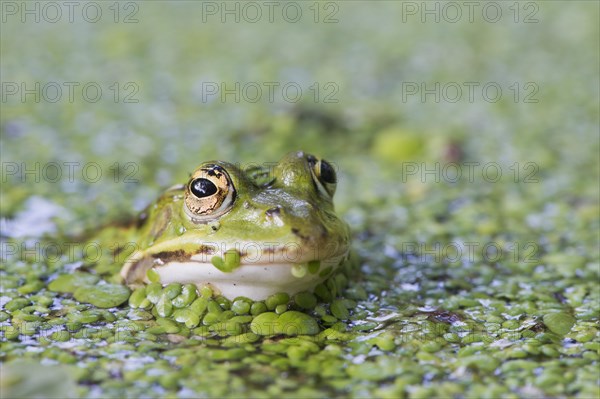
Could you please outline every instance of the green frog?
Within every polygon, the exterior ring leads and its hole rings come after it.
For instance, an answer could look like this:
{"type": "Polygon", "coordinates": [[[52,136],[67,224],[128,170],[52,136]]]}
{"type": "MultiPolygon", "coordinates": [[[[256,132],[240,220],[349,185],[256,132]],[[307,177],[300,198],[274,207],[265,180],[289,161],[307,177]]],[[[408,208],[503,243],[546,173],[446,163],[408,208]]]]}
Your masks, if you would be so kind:
{"type": "Polygon", "coordinates": [[[163,284],[174,283],[193,283],[199,287],[208,286],[215,292],[229,298],[242,296],[255,300],[262,300],[273,294],[283,292],[291,295],[303,291],[310,291],[334,273],[348,258],[350,243],[349,227],[334,211],[333,199],[337,183],[336,171],[332,164],[323,159],[299,151],[288,154],[277,163],[243,168],[228,162],[212,161],[201,164],[192,174],[187,183],[173,186],[140,215],[137,248],[126,261],[121,270],[121,276],[128,285],[133,286],[158,281],[163,284]]]}

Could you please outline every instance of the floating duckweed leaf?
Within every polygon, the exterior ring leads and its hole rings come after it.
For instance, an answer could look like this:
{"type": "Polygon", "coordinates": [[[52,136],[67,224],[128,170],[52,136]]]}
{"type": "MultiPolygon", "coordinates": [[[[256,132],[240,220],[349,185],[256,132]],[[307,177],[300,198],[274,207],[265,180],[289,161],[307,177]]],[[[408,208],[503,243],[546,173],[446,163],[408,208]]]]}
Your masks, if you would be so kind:
{"type": "Polygon", "coordinates": [[[185,323],[188,328],[192,328],[196,327],[200,323],[200,319],[198,314],[189,309],[177,309],[173,314],[173,318],[177,321],[181,323],[185,323]]]}
{"type": "Polygon", "coordinates": [[[266,305],[262,302],[254,302],[251,306],[250,313],[254,316],[261,314],[267,311],[268,310],[266,305]]]}
{"type": "Polygon", "coordinates": [[[383,334],[375,338],[370,341],[380,349],[386,351],[390,351],[394,350],[396,346],[394,341],[394,337],[392,335],[388,334],[383,334]]]}
{"type": "Polygon", "coordinates": [[[160,281],[160,276],[157,271],[151,268],[147,270],[146,275],[148,279],[151,283],[159,283],[160,281]]]}
{"type": "Polygon", "coordinates": [[[291,269],[291,272],[293,276],[297,278],[301,278],[305,276],[307,274],[308,268],[306,264],[294,264],[291,269]]]}
{"type": "Polygon", "coordinates": [[[175,322],[169,319],[161,318],[159,318],[156,320],[159,326],[163,328],[166,333],[174,334],[179,332],[181,330],[180,329],[179,325],[175,322]]]}
{"type": "Polygon", "coordinates": [[[239,267],[241,262],[241,258],[239,253],[236,249],[232,249],[225,252],[223,257],[215,256],[211,257],[211,263],[218,269],[225,273],[231,272],[239,267]]]}
{"type": "Polygon", "coordinates": [[[76,291],[80,287],[93,285],[97,283],[100,279],[97,275],[81,272],[74,272],[74,273],[59,276],[48,285],[48,289],[51,291],[63,293],[72,293],[76,291]]]}
{"type": "Polygon", "coordinates": [[[23,308],[29,305],[31,302],[29,299],[25,298],[15,298],[6,303],[4,307],[7,311],[12,312],[23,308]]]}
{"type": "Polygon", "coordinates": [[[332,295],[330,291],[326,285],[322,283],[316,286],[314,292],[317,296],[325,302],[330,302],[332,299],[332,295]]]}
{"type": "Polygon", "coordinates": [[[231,322],[240,323],[248,323],[252,321],[253,317],[248,315],[244,316],[235,316],[228,320],[231,322]]]}
{"type": "Polygon", "coordinates": [[[277,334],[277,326],[276,326],[279,315],[273,312],[264,312],[254,318],[250,326],[252,332],[258,335],[273,335],[277,334]]]}
{"type": "Polygon", "coordinates": [[[313,260],[308,262],[308,270],[310,274],[315,274],[319,271],[320,267],[320,260],[313,260]]]}
{"type": "Polygon", "coordinates": [[[225,297],[223,296],[218,296],[214,298],[214,301],[219,305],[222,310],[230,310],[231,306],[231,301],[225,297]]]}
{"type": "Polygon", "coordinates": [[[211,327],[213,331],[222,336],[234,336],[242,334],[244,331],[242,324],[234,321],[226,321],[224,322],[220,322],[212,324],[211,327]]]}
{"type": "Polygon", "coordinates": [[[241,259],[240,255],[238,251],[234,249],[233,249],[226,251],[224,254],[225,263],[230,270],[234,270],[235,268],[239,267],[241,260],[241,259]]]}
{"type": "Polygon", "coordinates": [[[288,309],[287,305],[285,304],[280,304],[282,305],[278,305],[275,309],[275,313],[280,314],[281,314],[285,313],[288,309]]]}
{"type": "Polygon", "coordinates": [[[36,280],[32,282],[24,285],[18,288],[17,290],[19,294],[24,295],[30,294],[36,292],[40,290],[44,287],[44,283],[40,280],[36,280]]]}
{"type": "Polygon", "coordinates": [[[332,314],[337,318],[341,320],[344,320],[349,318],[349,313],[347,309],[343,300],[337,299],[331,303],[330,309],[332,314]]]}
{"type": "Polygon", "coordinates": [[[218,314],[214,313],[209,313],[205,315],[202,321],[203,324],[206,325],[211,325],[215,324],[219,322],[219,318],[218,314]]]}
{"type": "Polygon", "coordinates": [[[157,304],[161,297],[162,293],[162,285],[158,282],[154,282],[146,286],[146,298],[153,304],[157,304]]]}
{"type": "Polygon", "coordinates": [[[251,331],[258,335],[279,335],[279,334],[291,336],[300,335],[314,335],[319,332],[319,328],[315,319],[306,314],[295,311],[289,311],[279,315],[273,312],[266,312],[259,315],[254,318],[250,326],[251,331]]]}
{"type": "Polygon", "coordinates": [[[288,335],[313,335],[319,333],[319,328],[316,320],[307,314],[296,311],[288,311],[279,316],[277,325],[281,334],[288,335]]]}
{"type": "Polygon", "coordinates": [[[239,345],[245,343],[252,343],[258,341],[260,338],[260,336],[251,332],[246,332],[248,333],[243,333],[239,335],[226,338],[222,341],[225,343],[232,343],[236,345],[239,345]]]}
{"type": "Polygon", "coordinates": [[[274,310],[278,305],[287,304],[289,300],[289,295],[286,293],[278,293],[270,296],[265,300],[265,304],[266,304],[268,310],[274,310]]]}
{"type": "Polygon", "coordinates": [[[330,266],[326,268],[319,273],[319,277],[325,277],[330,274],[333,270],[334,269],[330,266]]]}
{"type": "Polygon", "coordinates": [[[143,302],[145,302],[149,304],[149,302],[146,297],[146,286],[142,286],[135,289],[131,295],[129,299],[129,303],[130,307],[134,308],[138,308],[142,307],[142,304],[146,304],[143,302]]]}
{"type": "Polygon", "coordinates": [[[197,298],[190,306],[190,310],[199,315],[199,317],[202,317],[206,311],[208,304],[208,299],[201,297],[202,298],[197,298]]]}
{"type": "Polygon", "coordinates": [[[209,313],[219,314],[223,312],[223,310],[219,304],[215,301],[213,300],[209,300],[208,303],[207,308],[209,313]]]}
{"type": "Polygon", "coordinates": [[[252,301],[248,299],[244,298],[236,298],[232,304],[231,309],[235,314],[240,315],[248,314],[250,311],[252,303],[252,301]]]}
{"type": "Polygon", "coordinates": [[[197,290],[195,285],[191,284],[187,284],[182,287],[180,294],[172,300],[173,305],[177,308],[182,308],[187,306],[191,304],[197,297],[197,290]]]}
{"type": "Polygon", "coordinates": [[[203,298],[211,298],[213,295],[213,291],[210,286],[206,285],[200,289],[200,293],[203,298]]]}
{"type": "Polygon", "coordinates": [[[549,313],[543,316],[543,321],[546,326],[553,332],[561,336],[565,335],[570,332],[571,329],[575,323],[575,318],[571,315],[567,313],[561,312],[556,313],[549,313]]]}
{"type": "Polygon", "coordinates": [[[299,293],[294,296],[294,300],[295,304],[304,309],[313,309],[316,305],[317,303],[317,299],[314,294],[313,294],[309,292],[302,292],[300,293],[299,293]]]}
{"type": "Polygon", "coordinates": [[[178,283],[169,283],[163,290],[163,294],[170,300],[171,300],[177,297],[182,291],[182,285],[178,283]]]}
{"type": "Polygon", "coordinates": [[[110,308],[118,306],[127,301],[130,295],[130,290],[126,287],[122,285],[112,284],[97,284],[99,285],[79,287],[74,294],[75,299],[81,302],[89,303],[101,308],[110,308]]]}
{"type": "Polygon", "coordinates": [[[167,317],[171,315],[173,311],[173,307],[169,297],[163,294],[158,302],[155,307],[156,311],[160,317],[167,317]]]}

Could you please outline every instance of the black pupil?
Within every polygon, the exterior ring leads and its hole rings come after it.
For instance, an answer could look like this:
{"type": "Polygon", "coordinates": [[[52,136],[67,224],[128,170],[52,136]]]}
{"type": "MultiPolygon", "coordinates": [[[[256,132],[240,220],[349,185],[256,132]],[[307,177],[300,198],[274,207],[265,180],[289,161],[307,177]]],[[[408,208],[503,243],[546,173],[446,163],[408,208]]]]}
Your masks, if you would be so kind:
{"type": "Polygon", "coordinates": [[[322,180],[327,183],[334,184],[337,182],[336,174],[332,166],[326,161],[322,160],[321,162],[320,173],[321,180],[322,180]]]}
{"type": "Polygon", "coordinates": [[[217,188],[215,184],[209,180],[202,178],[198,178],[192,182],[191,191],[196,197],[201,198],[207,197],[212,195],[217,192],[217,188]]]}

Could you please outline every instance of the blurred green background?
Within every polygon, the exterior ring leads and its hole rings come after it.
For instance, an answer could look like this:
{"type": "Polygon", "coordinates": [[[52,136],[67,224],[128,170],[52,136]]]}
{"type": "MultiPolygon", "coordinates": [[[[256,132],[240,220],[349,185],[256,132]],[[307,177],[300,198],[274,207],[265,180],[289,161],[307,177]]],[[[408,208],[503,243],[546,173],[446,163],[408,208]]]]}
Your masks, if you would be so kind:
{"type": "MultiPolygon", "coordinates": [[[[321,380],[305,384],[332,395],[399,397],[450,394],[535,396],[590,395],[597,393],[598,335],[598,279],[599,111],[599,3],[586,1],[473,2],[471,7],[462,2],[330,1],[275,2],[272,9],[267,3],[163,1],[77,3],[71,13],[64,3],[2,2],[1,42],[2,83],[1,124],[2,187],[0,201],[3,227],[36,223],[33,197],[64,208],[55,221],[64,233],[73,233],[136,213],[153,200],[162,188],[184,181],[198,163],[212,158],[245,164],[277,161],[286,152],[300,149],[327,158],[339,168],[337,209],[351,224],[372,300],[392,312],[410,305],[461,311],[478,324],[491,314],[479,300],[500,300],[512,311],[493,313],[502,320],[542,319],[548,309],[565,311],[576,319],[567,341],[555,340],[552,355],[528,352],[522,336],[509,344],[524,354],[502,355],[507,339],[488,331],[481,357],[499,360],[489,368],[477,366],[479,357],[457,364],[452,360],[466,348],[476,353],[471,341],[424,351],[398,340],[395,355],[371,352],[365,364],[376,370],[367,378],[360,377],[367,369],[350,368],[346,389],[321,380]],[[421,266],[399,261],[404,244],[467,242],[535,243],[535,265],[509,259],[494,265],[482,258],[454,267],[435,261],[421,266]],[[512,359],[530,361],[533,366],[515,365],[523,374],[493,367],[512,359]],[[497,182],[482,169],[490,163],[503,174],[497,182]],[[587,359],[578,363],[543,363],[559,357],[587,359]],[[415,371],[419,378],[399,381],[389,377],[415,371]],[[447,164],[457,164],[463,175],[457,181],[447,164]],[[103,175],[95,181],[96,169],[82,170],[95,162],[103,175]],[[475,165],[473,179],[467,177],[467,162],[475,165]],[[427,381],[448,384],[431,391],[427,381]],[[49,164],[61,166],[61,178],[56,176],[49,164]],[[73,165],[74,179],[67,178],[68,165],[73,165]],[[417,367],[398,362],[413,359],[417,367]]],[[[539,323],[535,335],[549,327],[539,323]]]]}
{"type": "Polygon", "coordinates": [[[26,195],[35,193],[47,195],[75,209],[97,199],[101,214],[109,207],[141,207],[156,190],[181,179],[200,162],[209,159],[224,159],[236,162],[266,162],[278,160],[286,151],[301,149],[321,155],[338,164],[342,177],[340,203],[348,206],[375,191],[384,176],[397,176],[403,162],[428,162],[428,167],[442,158],[447,144],[458,142],[466,160],[500,163],[506,176],[514,162],[535,162],[542,171],[551,166],[572,176],[597,175],[598,128],[598,5],[593,2],[526,2],[506,4],[450,7],[446,3],[392,2],[305,2],[247,7],[243,2],[157,2],[79,4],[71,10],[59,4],[60,18],[55,22],[56,9],[43,2],[29,5],[30,15],[22,3],[5,2],[2,31],[2,80],[4,84],[2,110],[2,159],[6,162],[81,162],[75,172],[77,188],[70,182],[48,183],[40,171],[41,183],[24,187],[22,195],[13,194],[11,174],[2,201],[4,212],[12,212],[26,195]],[[135,162],[137,184],[114,184],[110,168],[115,163],[135,162]],[[104,178],[91,185],[80,175],[86,162],[99,162],[104,178]],[[65,185],[80,194],[65,197],[55,190],[65,185]],[[297,86],[303,91],[298,101],[292,102],[297,86]],[[276,85],[271,102],[267,84],[276,85]],[[221,88],[237,91],[237,96],[223,93],[221,88]],[[75,85],[71,100],[67,81],[75,85]],[[360,179],[360,193],[354,192],[356,179],[360,179]],[[286,99],[284,85],[293,85],[286,99]],[[255,10],[262,16],[253,24],[255,10]]]}

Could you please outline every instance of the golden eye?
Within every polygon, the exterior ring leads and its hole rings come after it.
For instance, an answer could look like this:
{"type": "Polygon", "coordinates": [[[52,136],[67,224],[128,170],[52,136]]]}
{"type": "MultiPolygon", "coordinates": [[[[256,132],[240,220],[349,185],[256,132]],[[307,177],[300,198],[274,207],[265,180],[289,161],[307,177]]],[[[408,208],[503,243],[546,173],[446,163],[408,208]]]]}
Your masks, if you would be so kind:
{"type": "Polygon", "coordinates": [[[317,159],[316,157],[309,155],[307,159],[312,168],[313,176],[319,188],[323,190],[332,198],[334,194],[337,186],[337,175],[334,167],[330,163],[323,159],[317,159]]]}
{"type": "Polygon", "coordinates": [[[188,215],[195,221],[199,222],[204,221],[211,220],[222,215],[228,211],[233,204],[235,197],[235,189],[226,171],[218,165],[207,165],[200,168],[194,172],[186,188],[184,199],[188,215]]]}

